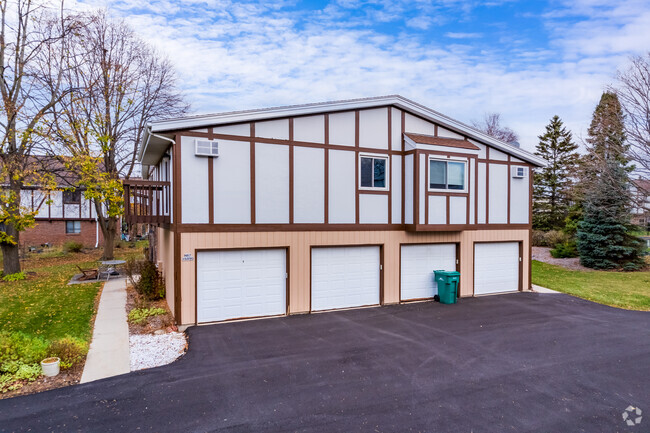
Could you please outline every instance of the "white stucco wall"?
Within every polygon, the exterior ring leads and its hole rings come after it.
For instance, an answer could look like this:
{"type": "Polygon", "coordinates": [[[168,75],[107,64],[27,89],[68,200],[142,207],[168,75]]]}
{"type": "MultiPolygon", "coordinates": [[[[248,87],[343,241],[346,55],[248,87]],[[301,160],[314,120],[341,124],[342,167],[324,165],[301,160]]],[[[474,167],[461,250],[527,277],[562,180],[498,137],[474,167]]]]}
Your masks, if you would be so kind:
{"type": "Polygon", "coordinates": [[[256,223],[289,223],[289,146],[264,143],[256,143],[255,154],[255,211],[256,223]]]}
{"type": "Polygon", "coordinates": [[[294,149],[294,223],[324,223],[324,149],[302,147],[296,146],[294,149]]]}
{"type": "Polygon", "coordinates": [[[356,219],[355,206],[356,206],[355,165],[356,163],[355,152],[351,151],[335,150],[329,150],[329,171],[328,175],[329,185],[329,196],[328,211],[329,223],[355,223],[356,219]]]}
{"type": "Polygon", "coordinates": [[[219,147],[220,156],[213,159],[214,205],[214,217],[215,223],[250,223],[251,214],[250,183],[250,142],[243,142],[219,140],[219,147]]]}

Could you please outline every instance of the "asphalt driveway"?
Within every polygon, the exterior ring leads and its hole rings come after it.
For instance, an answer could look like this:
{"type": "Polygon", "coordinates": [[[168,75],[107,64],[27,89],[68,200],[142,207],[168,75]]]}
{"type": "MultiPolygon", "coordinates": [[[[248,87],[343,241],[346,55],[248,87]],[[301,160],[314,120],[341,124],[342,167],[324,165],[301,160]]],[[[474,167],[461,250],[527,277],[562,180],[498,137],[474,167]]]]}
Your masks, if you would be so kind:
{"type": "Polygon", "coordinates": [[[219,431],[400,432],[421,431],[468,432],[547,431],[551,432],[650,431],[650,313],[617,310],[560,294],[523,293],[462,300],[457,306],[423,303],[206,326],[189,329],[190,351],[180,360],[168,366],[29,396],[0,401],[0,431],[83,431],[87,432],[130,431],[219,431]],[[631,404],[645,411],[641,424],[629,428],[622,420],[622,411],[631,404]]]}

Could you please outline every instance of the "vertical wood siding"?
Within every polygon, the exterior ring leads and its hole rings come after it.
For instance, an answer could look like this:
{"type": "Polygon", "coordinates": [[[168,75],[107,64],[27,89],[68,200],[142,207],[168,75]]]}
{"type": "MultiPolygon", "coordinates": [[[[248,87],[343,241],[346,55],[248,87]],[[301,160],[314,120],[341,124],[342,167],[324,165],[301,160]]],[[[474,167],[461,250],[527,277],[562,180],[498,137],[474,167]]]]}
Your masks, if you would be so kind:
{"type": "MultiPolygon", "coordinates": [[[[383,249],[384,304],[398,303],[400,299],[400,245],[411,243],[460,243],[459,257],[461,277],[460,296],[473,296],[473,266],[474,242],[518,241],[523,243],[523,288],[530,287],[529,274],[525,271],[530,260],[529,230],[475,230],[477,231],[416,233],[401,231],[355,231],[255,232],[182,233],[181,238],[179,255],[192,254],[194,261],[180,261],[180,277],[182,304],[180,322],[184,324],[195,324],[196,297],[196,286],[195,263],[200,250],[217,249],[279,247],[289,248],[289,314],[304,313],[310,311],[310,248],[314,246],[381,245],[383,249]]],[[[158,229],[161,255],[160,259],[163,263],[163,271],[168,282],[168,293],[173,293],[173,287],[169,286],[175,272],[173,265],[173,236],[169,231],[158,229]]],[[[172,303],[169,308],[174,309],[172,303]]]]}

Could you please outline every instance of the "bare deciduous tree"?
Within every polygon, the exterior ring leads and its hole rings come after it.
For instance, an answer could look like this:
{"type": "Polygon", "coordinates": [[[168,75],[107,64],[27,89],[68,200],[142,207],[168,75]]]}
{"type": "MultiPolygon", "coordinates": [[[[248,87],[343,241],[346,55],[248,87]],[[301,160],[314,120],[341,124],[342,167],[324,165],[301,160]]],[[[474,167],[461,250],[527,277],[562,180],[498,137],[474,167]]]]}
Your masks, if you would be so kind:
{"type": "Polygon", "coordinates": [[[518,134],[508,127],[501,125],[501,115],[498,113],[485,113],[484,118],[480,121],[472,121],[473,127],[495,138],[510,144],[518,146],[518,142],[519,138],[518,134]]]}
{"type": "Polygon", "coordinates": [[[628,141],[631,146],[631,155],[633,160],[638,163],[637,170],[643,171],[646,176],[650,174],[650,51],[644,56],[638,56],[631,58],[628,68],[617,73],[617,85],[614,89],[621,103],[625,116],[625,130],[628,141]]]}
{"type": "Polygon", "coordinates": [[[62,59],[66,51],[67,39],[74,36],[79,24],[75,17],[66,15],[61,4],[57,10],[50,9],[47,3],[29,0],[0,1],[0,91],[2,99],[0,110],[0,175],[3,184],[0,199],[0,245],[3,255],[3,266],[5,274],[20,272],[19,251],[19,233],[34,224],[34,213],[21,206],[21,190],[27,183],[44,183],[34,179],[39,176],[38,168],[34,163],[36,159],[31,157],[37,147],[41,134],[44,118],[50,113],[57,102],[71,90],[62,80],[66,67],[62,59]]]}
{"type": "Polygon", "coordinates": [[[104,239],[104,259],[111,259],[123,204],[122,187],[119,180],[131,177],[136,166],[137,146],[148,122],[154,119],[174,116],[186,113],[189,108],[177,86],[175,73],[171,63],[143,41],[122,21],[112,20],[104,10],[90,15],[82,36],[70,49],[72,58],[84,57],[84,61],[78,63],[65,74],[64,79],[69,87],[79,88],[78,92],[72,93],[58,103],[52,121],[58,140],[81,176],[80,185],[86,188],[85,196],[93,200],[104,239]]]}

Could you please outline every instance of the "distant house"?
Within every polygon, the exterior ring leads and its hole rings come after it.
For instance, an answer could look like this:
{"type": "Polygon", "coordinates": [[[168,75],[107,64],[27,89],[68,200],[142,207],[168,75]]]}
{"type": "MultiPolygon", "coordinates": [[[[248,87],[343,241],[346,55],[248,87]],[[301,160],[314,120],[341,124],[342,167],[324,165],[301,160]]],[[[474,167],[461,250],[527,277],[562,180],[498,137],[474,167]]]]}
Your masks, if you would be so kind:
{"type": "Polygon", "coordinates": [[[23,187],[21,194],[21,202],[23,207],[37,212],[36,217],[36,225],[20,234],[20,247],[39,247],[44,244],[55,245],[61,245],[68,241],[76,241],[81,243],[86,247],[96,247],[103,244],[103,237],[96,218],[96,213],[91,200],[84,198],[82,189],[74,187],[78,180],[75,174],[65,169],[64,165],[56,158],[40,156],[34,158],[34,163],[39,170],[43,170],[54,174],[58,190],[49,190],[38,184],[23,187]]]}
{"type": "Polygon", "coordinates": [[[433,298],[437,291],[433,270],[461,271],[459,295],[463,297],[530,289],[532,169],[546,161],[518,147],[496,139],[426,107],[399,96],[383,97],[273,108],[157,121],[149,125],[140,146],[144,180],[125,181],[125,221],[157,225],[154,247],[167,285],[167,300],[179,324],[187,325],[254,317],[295,314],[372,305],[385,305],[433,298]]]}
{"type": "Polygon", "coordinates": [[[644,179],[632,180],[631,192],[635,203],[632,213],[633,214],[632,221],[633,224],[650,229],[650,180],[644,179]]]}

